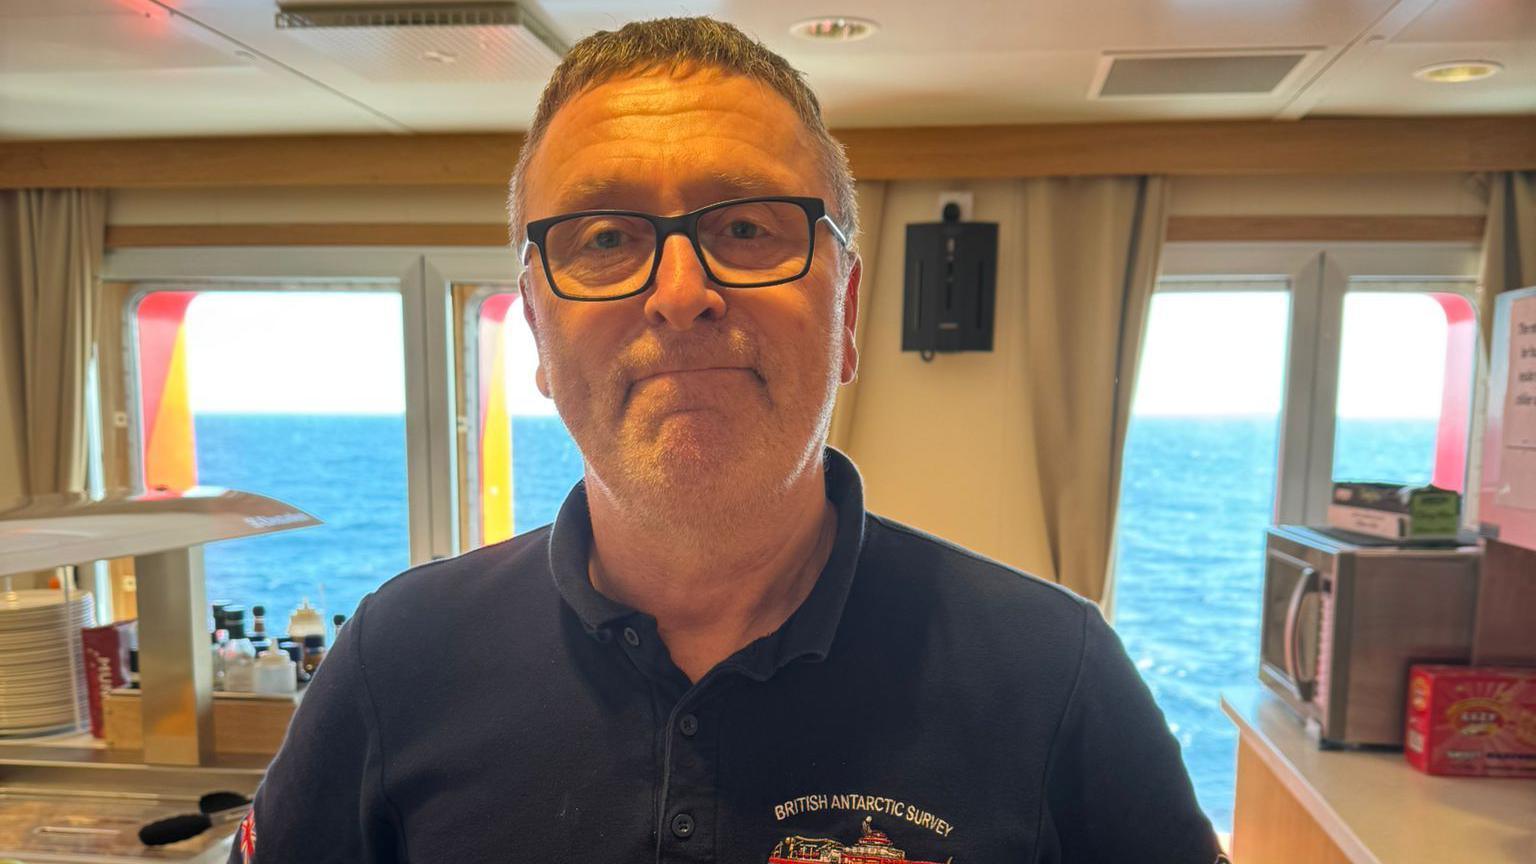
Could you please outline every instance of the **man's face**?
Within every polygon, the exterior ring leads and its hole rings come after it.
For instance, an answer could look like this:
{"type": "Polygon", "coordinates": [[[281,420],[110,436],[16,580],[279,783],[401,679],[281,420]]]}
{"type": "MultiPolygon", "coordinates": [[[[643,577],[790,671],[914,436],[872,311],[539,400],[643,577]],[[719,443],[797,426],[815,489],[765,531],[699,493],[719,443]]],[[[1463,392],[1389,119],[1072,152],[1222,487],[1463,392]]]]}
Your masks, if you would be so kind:
{"type": "MultiPolygon", "coordinates": [[[[842,267],[843,251],[825,224],[817,226],[815,258],[806,277],[787,284],[749,289],[724,288],[711,283],[686,236],[668,237],[654,282],[643,294],[623,300],[575,303],[554,296],[534,251],[521,281],[525,312],[540,347],[539,387],[552,399],[587,461],[589,474],[618,497],[675,502],[679,511],[769,500],[820,453],[837,385],[852,380],[856,362],[852,341],[859,267],[842,267]]],[[[672,216],[723,200],[760,195],[816,196],[831,202],[812,137],[783,96],[749,79],[704,68],[682,78],[660,72],[600,84],[569,101],[556,113],[526,172],[524,210],[528,220],[588,209],[625,209],[672,216]]]]}

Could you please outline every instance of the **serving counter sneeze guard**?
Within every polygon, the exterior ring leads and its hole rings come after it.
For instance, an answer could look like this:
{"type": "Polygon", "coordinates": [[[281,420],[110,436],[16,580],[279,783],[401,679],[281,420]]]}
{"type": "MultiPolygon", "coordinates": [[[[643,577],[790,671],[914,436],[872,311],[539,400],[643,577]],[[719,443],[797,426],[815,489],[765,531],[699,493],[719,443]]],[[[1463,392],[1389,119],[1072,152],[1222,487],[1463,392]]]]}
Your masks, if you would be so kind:
{"type": "MultiPolygon", "coordinates": [[[[317,518],[282,502],[256,494],[213,487],[195,487],[182,492],[117,492],[97,497],[69,493],[0,502],[0,590],[4,590],[6,576],[131,556],[135,567],[141,676],[142,751],[107,750],[86,734],[61,741],[0,740],[0,812],[19,812],[24,806],[66,808],[76,800],[83,811],[128,813],[137,802],[147,813],[156,803],[175,812],[196,812],[199,794],[221,789],[251,794],[265,767],[265,758],[214,753],[212,682],[203,573],[203,544],[322,524],[317,518]]],[[[140,860],[143,856],[125,848],[66,856],[12,848],[0,829],[0,860],[12,854],[27,862],[140,860]]],[[[162,859],[203,860],[203,856],[151,855],[162,859]]]]}

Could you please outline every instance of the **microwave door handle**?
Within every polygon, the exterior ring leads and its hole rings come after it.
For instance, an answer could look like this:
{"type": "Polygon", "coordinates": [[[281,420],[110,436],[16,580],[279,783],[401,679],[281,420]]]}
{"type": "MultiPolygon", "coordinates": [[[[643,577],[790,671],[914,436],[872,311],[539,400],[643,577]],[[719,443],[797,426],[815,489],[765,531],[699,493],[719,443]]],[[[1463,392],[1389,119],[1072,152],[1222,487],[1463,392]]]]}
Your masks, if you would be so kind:
{"type": "Polygon", "coordinates": [[[1298,698],[1305,703],[1312,700],[1316,674],[1310,674],[1304,678],[1301,673],[1300,618],[1302,606],[1306,594],[1316,590],[1318,571],[1311,567],[1304,567],[1290,597],[1284,632],[1286,671],[1297,692],[1298,698]]]}

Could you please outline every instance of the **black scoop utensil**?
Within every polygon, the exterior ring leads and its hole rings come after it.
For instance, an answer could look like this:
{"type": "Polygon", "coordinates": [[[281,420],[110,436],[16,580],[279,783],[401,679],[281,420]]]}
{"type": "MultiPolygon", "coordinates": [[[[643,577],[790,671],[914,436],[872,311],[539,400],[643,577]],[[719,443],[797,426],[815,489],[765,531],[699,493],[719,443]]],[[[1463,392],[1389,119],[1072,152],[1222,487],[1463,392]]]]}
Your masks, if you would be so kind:
{"type": "Polygon", "coordinates": [[[237,793],[226,791],[217,791],[203,795],[199,800],[199,809],[201,813],[208,814],[246,806],[251,803],[251,799],[237,793]]]}
{"type": "Polygon", "coordinates": [[[200,812],[195,814],[183,814],[162,819],[144,826],[139,831],[139,838],[145,845],[156,846],[169,844],[192,838],[208,830],[215,825],[236,821],[243,817],[251,802],[245,796],[230,792],[214,792],[202,796],[199,802],[200,812]]]}

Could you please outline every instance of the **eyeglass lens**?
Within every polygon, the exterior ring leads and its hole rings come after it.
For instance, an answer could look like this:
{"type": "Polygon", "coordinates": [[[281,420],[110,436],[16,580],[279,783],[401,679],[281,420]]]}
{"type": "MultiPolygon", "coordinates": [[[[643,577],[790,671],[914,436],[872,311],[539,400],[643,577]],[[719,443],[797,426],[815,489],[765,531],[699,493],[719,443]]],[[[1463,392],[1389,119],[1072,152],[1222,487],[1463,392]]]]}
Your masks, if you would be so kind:
{"type": "MultiPolygon", "coordinates": [[[[711,277],[722,285],[743,287],[792,278],[805,269],[810,251],[811,223],[804,209],[795,203],[755,201],[710,210],[700,216],[697,227],[698,241],[711,277]]],[[[594,215],[565,220],[550,227],[544,245],[552,277],[560,292],[583,297],[607,297],[639,292],[649,276],[658,246],[655,229],[651,222],[634,216],[594,215]]]]}

